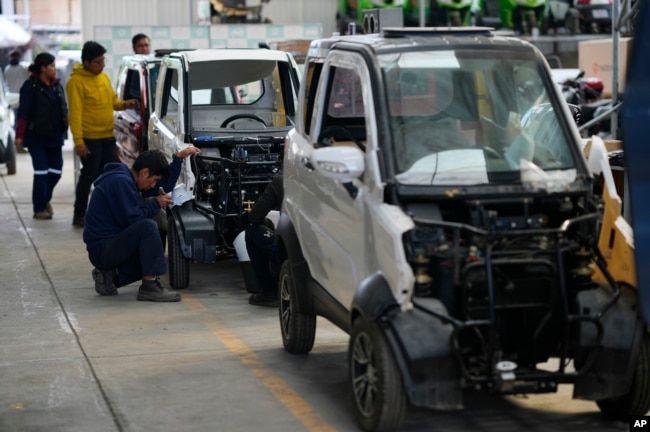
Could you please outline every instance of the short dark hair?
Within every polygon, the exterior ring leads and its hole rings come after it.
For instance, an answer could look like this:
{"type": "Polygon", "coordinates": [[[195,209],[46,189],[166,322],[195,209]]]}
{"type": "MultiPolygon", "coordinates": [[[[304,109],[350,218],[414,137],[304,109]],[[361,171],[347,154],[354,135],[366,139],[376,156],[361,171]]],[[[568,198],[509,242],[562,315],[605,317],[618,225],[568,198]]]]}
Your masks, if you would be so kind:
{"type": "Polygon", "coordinates": [[[83,46],[82,50],[81,57],[82,62],[87,61],[91,61],[99,57],[104,55],[106,53],[106,49],[100,44],[94,41],[87,41],[83,46]]]}
{"type": "Polygon", "coordinates": [[[159,175],[165,178],[169,176],[169,163],[163,152],[159,150],[148,150],[143,152],[137,157],[132,166],[133,171],[138,172],[145,168],[149,169],[149,177],[159,175]]]}
{"type": "Polygon", "coordinates": [[[142,39],[146,39],[149,40],[149,38],[146,34],[142,33],[138,33],[132,37],[132,47],[135,52],[135,49],[136,43],[142,39]]]}

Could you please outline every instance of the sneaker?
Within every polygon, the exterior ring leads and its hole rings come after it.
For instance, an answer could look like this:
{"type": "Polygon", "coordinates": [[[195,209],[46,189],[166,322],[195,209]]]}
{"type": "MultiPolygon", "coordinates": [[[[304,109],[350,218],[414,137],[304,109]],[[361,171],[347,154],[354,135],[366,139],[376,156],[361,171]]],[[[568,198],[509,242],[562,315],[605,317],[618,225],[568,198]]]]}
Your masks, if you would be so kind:
{"type": "Polygon", "coordinates": [[[54,213],[53,208],[49,202],[46,205],[46,211],[51,215],[55,214],[54,213]]]}
{"type": "Polygon", "coordinates": [[[115,270],[100,270],[96,268],[92,270],[92,276],[95,283],[95,289],[98,294],[105,296],[113,296],[118,294],[117,289],[114,284],[115,270]]]}
{"type": "Polygon", "coordinates": [[[46,210],[43,211],[34,213],[33,217],[34,219],[47,220],[52,219],[52,215],[46,210]]]}
{"type": "Polygon", "coordinates": [[[142,301],[169,302],[177,302],[181,300],[181,294],[161,284],[159,278],[148,280],[143,280],[138,292],[137,300],[142,301]]]}
{"type": "Polygon", "coordinates": [[[84,218],[82,217],[75,217],[74,219],[73,217],[72,225],[75,227],[83,228],[84,226],[84,218]]]}
{"type": "Polygon", "coordinates": [[[278,307],[278,301],[277,294],[266,293],[262,292],[257,293],[253,294],[249,297],[249,304],[254,305],[261,306],[274,307],[278,307]]]}

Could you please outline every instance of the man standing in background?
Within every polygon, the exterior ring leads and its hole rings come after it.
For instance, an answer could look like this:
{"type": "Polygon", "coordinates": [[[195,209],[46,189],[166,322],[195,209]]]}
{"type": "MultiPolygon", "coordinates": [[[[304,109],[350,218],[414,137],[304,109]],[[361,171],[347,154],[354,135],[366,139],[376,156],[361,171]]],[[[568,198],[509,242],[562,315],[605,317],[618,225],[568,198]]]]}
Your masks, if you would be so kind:
{"type": "Polygon", "coordinates": [[[28,69],[19,62],[22,58],[22,53],[18,50],[14,50],[9,53],[10,61],[4,71],[7,84],[10,92],[15,93],[19,93],[23,84],[30,76],[28,69]]]}
{"type": "MultiPolygon", "coordinates": [[[[13,93],[19,93],[21,88],[24,83],[30,76],[28,68],[21,64],[22,54],[17,48],[9,53],[10,61],[4,71],[5,77],[9,91],[13,93]]],[[[19,103],[17,103],[12,107],[14,114],[14,122],[17,121],[18,115],[19,103]]],[[[25,153],[27,152],[23,147],[16,149],[20,153],[25,153]]],[[[17,126],[15,124],[11,126],[17,126]]]]}
{"type": "Polygon", "coordinates": [[[148,36],[142,33],[139,33],[132,37],[132,45],[134,53],[137,54],[149,55],[151,53],[150,40],[148,36]]]}
{"type": "Polygon", "coordinates": [[[114,120],[113,115],[114,110],[134,109],[138,108],[138,101],[134,99],[123,101],[117,97],[108,75],[104,72],[106,49],[97,42],[89,41],[83,45],[81,57],[82,63],[75,65],[66,86],[69,108],[69,125],[73,137],[75,154],[81,159],[82,166],[76,189],[72,226],[83,227],[87,205],[92,184],[101,173],[107,163],[116,162],[116,141],[113,135],[114,120]]]}

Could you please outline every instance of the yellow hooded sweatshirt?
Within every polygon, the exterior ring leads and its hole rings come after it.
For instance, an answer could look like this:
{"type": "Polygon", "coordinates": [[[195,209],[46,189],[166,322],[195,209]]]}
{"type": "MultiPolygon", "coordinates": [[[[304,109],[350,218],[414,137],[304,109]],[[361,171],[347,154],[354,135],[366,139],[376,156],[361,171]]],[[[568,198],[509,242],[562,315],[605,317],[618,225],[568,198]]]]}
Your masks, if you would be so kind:
{"type": "Polygon", "coordinates": [[[69,108],[69,122],[75,147],[84,144],[84,139],[102,139],[112,137],[114,123],[113,110],[125,110],[125,102],[119,99],[112,87],[110,79],[105,72],[95,75],[84,69],[83,64],[76,64],[66,85],[66,89],[69,108]]]}

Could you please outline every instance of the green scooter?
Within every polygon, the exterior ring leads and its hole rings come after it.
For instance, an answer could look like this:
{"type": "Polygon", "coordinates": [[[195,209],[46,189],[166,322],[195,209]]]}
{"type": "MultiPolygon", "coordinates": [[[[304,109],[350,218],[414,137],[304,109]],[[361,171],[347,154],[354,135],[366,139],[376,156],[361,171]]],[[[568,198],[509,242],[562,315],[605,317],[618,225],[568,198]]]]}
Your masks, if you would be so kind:
{"type": "Polygon", "coordinates": [[[430,22],[437,26],[468,26],[474,24],[472,18],[478,10],[479,1],[475,0],[436,0],[432,2],[430,22]]]}
{"type": "Polygon", "coordinates": [[[545,34],[547,29],[546,11],[547,7],[547,0],[500,0],[500,9],[501,19],[504,27],[513,29],[517,34],[533,34],[540,33],[545,34]]]}

